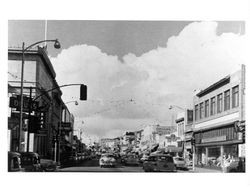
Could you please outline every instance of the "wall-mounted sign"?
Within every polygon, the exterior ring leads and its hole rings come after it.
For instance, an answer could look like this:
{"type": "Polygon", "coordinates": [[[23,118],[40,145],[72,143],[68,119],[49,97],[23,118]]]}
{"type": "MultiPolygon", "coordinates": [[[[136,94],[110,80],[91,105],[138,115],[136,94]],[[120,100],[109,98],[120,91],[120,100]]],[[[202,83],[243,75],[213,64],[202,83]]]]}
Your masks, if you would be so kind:
{"type": "MultiPolygon", "coordinates": [[[[17,111],[20,111],[21,102],[20,97],[20,95],[16,96],[18,97],[10,97],[9,103],[9,107],[14,108],[16,108],[17,111]]],[[[28,112],[29,110],[29,104],[30,98],[26,96],[23,96],[23,110],[24,112],[28,112]]],[[[32,111],[36,111],[38,108],[38,106],[39,102],[37,101],[31,101],[31,106],[30,106],[32,111]]]]}
{"type": "Polygon", "coordinates": [[[215,142],[220,141],[225,141],[226,140],[226,136],[216,136],[218,137],[205,138],[201,139],[201,143],[215,142]]]}

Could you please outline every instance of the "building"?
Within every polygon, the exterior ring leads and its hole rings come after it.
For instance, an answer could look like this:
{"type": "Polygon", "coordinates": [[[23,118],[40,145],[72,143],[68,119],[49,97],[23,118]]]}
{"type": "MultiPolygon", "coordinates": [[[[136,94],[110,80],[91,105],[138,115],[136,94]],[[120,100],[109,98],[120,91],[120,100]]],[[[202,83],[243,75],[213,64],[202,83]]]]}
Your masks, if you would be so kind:
{"type": "Polygon", "coordinates": [[[62,120],[62,113],[64,106],[64,104],[61,98],[62,93],[56,81],[56,74],[48,56],[45,48],[38,47],[38,50],[33,49],[25,51],[24,74],[23,94],[24,98],[23,112],[23,124],[20,135],[19,131],[20,101],[21,79],[21,71],[22,49],[8,49],[8,85],[9,107],[8,125],[9,149],[11,151],[18,151],[19,145],[19,134],[21,137],[21,144],[20,151],[28,151],[37,152],[42,157],[59,160],[60,158],[59,153],[60,139],[60,127],[62,120]],[[32,98],[32,105],[29,105],[29,98],[32,98]],[[27,130],[29,124],[29,134],[27,130]],[[31,111],[29,116],[29,107],[31,111]],[[29,148],[27,147],[29,141],[29,148]]]}
{"type": "Polygon", "coordinates": [[[177,145],[179,147],[183,147],[184,154],[183,155],[184,158],[190,158],[190,157],[192,154],[192,148],[191,141],[193,134],[192,126],[193,124],[193,110],[186,109],[182,112],[177,114],[177,119],[175,120],[177,128],[177,137],[179,137],[179,139],[177,145]]]}
{"type": "Polygon", "coordinates": [[[149,151],[153,149],[157,146],[158,147],[163,145],[164,147],[165,135],[168,135],[175,131],[176,128],[172,126],[168,126],[152,125],[148,125],[144,127],[142,132],[141,135],[141,143],[140,141],[141,146],[140,146],[142,151],[147,150],[149,151]]]}
{"type": "Polygon", "coordinates": [[[194,129],[195,145],[195,165],[212,165],[215,167],[220,167],[221,161],[223,156],[234,158],[237,157],[245,157],[244,150],[245,145],[244,141],[245,115],[245,67],[243,64],[240,70],[232,74],[227,76],[208,87],[198,92],[194,97],[194,129]]]}

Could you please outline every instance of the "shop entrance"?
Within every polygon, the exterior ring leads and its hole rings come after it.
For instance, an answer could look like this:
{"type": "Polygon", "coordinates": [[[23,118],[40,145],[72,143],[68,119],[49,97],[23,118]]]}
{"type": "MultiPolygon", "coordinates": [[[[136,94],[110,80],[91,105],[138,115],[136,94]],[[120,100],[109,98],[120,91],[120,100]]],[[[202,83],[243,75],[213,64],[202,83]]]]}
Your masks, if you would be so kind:
{"type": "Polygon", "coordinates": [[[208,148],[207,159],[207,165],[212,166],[219,166],[221,161],[221,147],[217,147],[219,146],[215,147],[208,147],[207,150],[208,148]]]}

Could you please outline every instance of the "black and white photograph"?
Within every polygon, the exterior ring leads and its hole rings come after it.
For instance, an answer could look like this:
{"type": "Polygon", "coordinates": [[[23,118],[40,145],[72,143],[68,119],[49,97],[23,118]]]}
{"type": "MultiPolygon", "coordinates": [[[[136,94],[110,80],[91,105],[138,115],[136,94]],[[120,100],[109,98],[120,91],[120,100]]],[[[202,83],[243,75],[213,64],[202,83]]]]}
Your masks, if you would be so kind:
{"type": "MultiPolygon", "coordinates": [[[[5,20],[7,37],[5,46],[6,78],[3,84],[6,88],[5,121],[2,125],[6,130],[5,153],[5,175],[22,176],[41,176],[58,176],[63,181],[70,175],[76,175],[83,180],[91,174],[96,181],[102,174],[112,179],[116,173],[122,176],[143,174],[145,178],[156,175],[163,180],[169,180],[173,175],[175,180],[181,180],[181,176],[187,182],[181,181],[181,185],[187,185],[201,174],[225,177],[236,175],[243,180],[247,173],[248,153],[246,125],[247,121],[246,90],[248,69],[247,30],[247,19],[212,19],[194,18],[134,19],[130,17],[125,19],[101,19],[92,19],[81,17],[74,19],[41,16],[37,19],[10,16],[5,20]]],[[[46,13],[46,10],[39,10],[39,13],[46,13]]],[[[176,186],[178,181],[169,183],[176,186]]],[[[94,180],[88,186],[94,184],[94,180]]]]}
{"type": "Polygon", "coordinates": [[[8,77],[9,110],[8,125],[9,171],[74,171],[103,172],[108,171],[119,172],[245,172],[245,67],[244,48],[245,21],[128,21],[40,20],[9,20],[8,77]]]}

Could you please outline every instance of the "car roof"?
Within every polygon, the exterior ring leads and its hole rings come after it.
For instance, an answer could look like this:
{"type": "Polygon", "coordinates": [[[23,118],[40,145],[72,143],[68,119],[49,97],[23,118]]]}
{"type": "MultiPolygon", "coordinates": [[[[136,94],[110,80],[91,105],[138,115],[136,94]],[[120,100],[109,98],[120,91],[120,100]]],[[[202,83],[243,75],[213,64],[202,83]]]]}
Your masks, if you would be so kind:
{"type": "Polygon", "coordinates": [[[106,153],[104,154],[100,155],[102,156],[114,156],[114,154],[110,153],[106,153]]]}
{"type": "Polygon", "coordinates": [[[150,157],[157,157],[162,156],[169,157],[173,157],[171,155],[167,154],[151,154],[150,157]]]}
{"type": "Polygon", "coordinates": [[[28,155],[33,156],[39,156],[39,154],[34,152],[21,152],[20,154],[23,156],[30,156],[28,155]]]}

